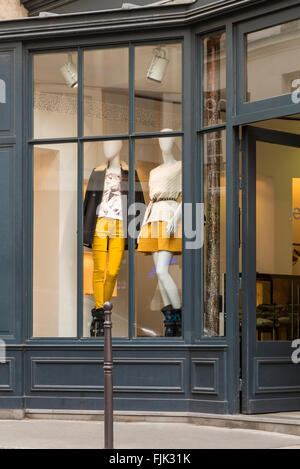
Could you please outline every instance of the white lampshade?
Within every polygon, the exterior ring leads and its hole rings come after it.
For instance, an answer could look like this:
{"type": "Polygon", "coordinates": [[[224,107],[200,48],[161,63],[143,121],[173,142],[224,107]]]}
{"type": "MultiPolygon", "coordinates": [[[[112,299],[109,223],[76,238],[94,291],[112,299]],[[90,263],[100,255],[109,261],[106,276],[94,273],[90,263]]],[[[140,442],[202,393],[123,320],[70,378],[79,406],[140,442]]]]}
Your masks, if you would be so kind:
{"type": "Polygon", "coordinates": [[[150,66],[147,73],[147,78],[154,81],[161,83],[164,77],[169,61],[166,57],[166,51],[162,48],[157,48],[153,50],[153,58],[150,66]]]}
{"type": "Polygon", "coordinates": [[[63,65],[60,69],[63,76],[68,86],[72,88],[76,88],[78,85],[78,75],[76,66],[72,63],[72,61],[71,56],[69,60],[69,61],[63,65]]]}

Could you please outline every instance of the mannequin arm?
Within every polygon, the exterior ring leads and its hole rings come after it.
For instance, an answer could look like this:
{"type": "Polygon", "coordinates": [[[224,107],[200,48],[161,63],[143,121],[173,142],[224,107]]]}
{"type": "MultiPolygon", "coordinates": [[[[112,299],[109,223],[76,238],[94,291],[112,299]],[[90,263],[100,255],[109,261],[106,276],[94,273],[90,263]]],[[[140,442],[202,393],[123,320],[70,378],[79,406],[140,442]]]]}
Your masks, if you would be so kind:
{"type": "Polygon", "coordinates": [[[182,204],[181,202],[178,206],[176,211],[172,219],[168,222],[167,229],[167,233],[169,234],[173,234],[176,232],[177,226],[178,223],[182,216],[182,204]]]}

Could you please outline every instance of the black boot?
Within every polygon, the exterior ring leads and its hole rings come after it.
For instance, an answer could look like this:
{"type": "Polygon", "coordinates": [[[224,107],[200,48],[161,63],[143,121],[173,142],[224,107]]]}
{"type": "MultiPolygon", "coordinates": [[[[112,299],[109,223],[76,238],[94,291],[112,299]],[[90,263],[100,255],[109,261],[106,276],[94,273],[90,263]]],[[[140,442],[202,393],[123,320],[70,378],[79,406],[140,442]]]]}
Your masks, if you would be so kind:
{"type": "Polygon", "coordinates": [[[104,324],[105,318],[104,309],[102,308],[92,308],[91,312],[93,319],[90,328],[90,336],[93,337],[103,337],[104,335],[104,324]]]}
{"type": "Polygon", "coordinates": [[[161,311],[164,315],[165,336],[167,337],[171,337],[175,336],[176,330],[176,323],[173,318],[173,309],[172,305],[167,305],[161,309],[161,311]]]}
{"type": "Polygon", "coordinates": [[[173,334],[177,337],[181,337],[182,335],[182,319],[181,308],[177,309],[173,309],[172,312],[172,318],[176,325],[175,328],[175,334],[173,334]]]}

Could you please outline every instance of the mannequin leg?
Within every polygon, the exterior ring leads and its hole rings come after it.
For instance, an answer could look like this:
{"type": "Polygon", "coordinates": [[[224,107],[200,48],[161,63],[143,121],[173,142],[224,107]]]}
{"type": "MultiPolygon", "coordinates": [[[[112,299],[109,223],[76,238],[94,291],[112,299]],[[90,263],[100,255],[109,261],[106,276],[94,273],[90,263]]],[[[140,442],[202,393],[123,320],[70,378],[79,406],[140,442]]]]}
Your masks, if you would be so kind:
{"type": "MultiPolygon", "coordinates": [[[[163,303],[164,306],[170,305],[171,303],[171,301],[162,283],[158,277],[158,280],[159,288],[163,303]]],[[[157,271],[157,267],[159,255],[159,252],[154,252],[153,254],[153,258],[156,269],[156,273],[157,271]]]]}
{"type": "Polygon", "coordinates": [[[93,259],[94,263],[93,278],[93,288],[95,304],[95,308],[91,309],[92,318],[92,322],[90,326],[90,333],[91,337],[100,337],[104,335],[104,312],[103,308],[104,300],[104,276],[106,264],[107,254],[107,237],[99,237],[96,232],[94,238],[92,247],[93,259]]]}
{"type": "Polygon", "coordinates": [[[173,256],[173,253],[166,251],[160,251],[156,254],[158,254],[157,259],[156,271],[158,278],[170,300],[170,302],[174,309],[181,309],[181,302],[176,284],[169,273],[169,265],[171,260],[173,256]]]}
{"type": "Polygon", "coordinates": [[[111,299],[122,260],[125,247],[125,238],[114,237],[109,239],[108,256],[108,262],[107,266],[106,277],[104,287],[104,302],[109,301],[111,299]]]}
{"type": "Polygon", "coordinates": [[[92,249],[94,265],[93,276],[93,289],[96,309],[103,307],[104,301],[104,276],[106,264],[107,254],[107,238],[100,238],[97,236],[95,236],[93,242],[92,249]]]}

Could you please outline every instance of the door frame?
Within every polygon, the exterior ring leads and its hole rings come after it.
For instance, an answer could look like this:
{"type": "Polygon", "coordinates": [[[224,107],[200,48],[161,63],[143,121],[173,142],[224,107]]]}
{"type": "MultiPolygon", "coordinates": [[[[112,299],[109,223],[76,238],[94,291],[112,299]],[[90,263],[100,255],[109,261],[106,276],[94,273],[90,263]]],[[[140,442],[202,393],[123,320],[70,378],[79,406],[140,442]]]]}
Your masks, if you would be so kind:
{"type": "Polygon", "coordinates": [[[256,314],[250,314],[256,306],[256,141],[293,147],[300,147],[300,135],[250,126],[245,126],[242,131],[243,147],[242,170],[242,312],[242,388],[241,411],[248,414],[257,413],[300,410],[300,384],[287,386],[281,385],[272,387],[262,383],[263,369],[267,369],[275,365],[282,366],[295,366],[291,360],[292,350],[290,341],[267,341],[257,342],[256,337],[256,314]]]}

